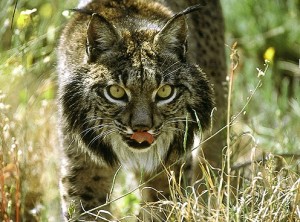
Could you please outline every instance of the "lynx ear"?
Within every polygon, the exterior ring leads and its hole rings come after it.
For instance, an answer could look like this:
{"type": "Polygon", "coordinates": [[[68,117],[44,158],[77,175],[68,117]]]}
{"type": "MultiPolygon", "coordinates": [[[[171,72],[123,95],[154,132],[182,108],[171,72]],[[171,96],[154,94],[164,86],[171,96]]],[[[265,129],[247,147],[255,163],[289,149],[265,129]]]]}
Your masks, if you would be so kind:
{"type": "Polygon", "coordinates": [[[189,7],[182,11],[174,15],[165,25],[159,33],[155,35],[154,41],[154,45],[157,51],[163,53],[167,52],[176,53],[180,56],[181,59],[185,60],[186,56],[187,46],[187,26],[185,18],[184,14],[185,15],[186,15],[192,12],[197,11],[204,7],[206,7],[200,4],[198,4],[189,7]]]}
{"type": "Polygon", "coordinates": [[[184,16],[175,17],[174,15],[168,22],[167,22],[160,32],[155,35],[154,40],[154,45],[157,51],[163,53],[175,53],[180,56],[181,60],[185,58],[185,56],[187,48],[187,26],[186,21],[184,16]]]}
{"type": "Polygon", "coordinates": [[[97,13],[93,13],[90,21],[88,25],[87,34],[87,42],[86,51],[89,58],[89,61],[92,62],[98,56],[103,52],[111,49],[120,38],[118,33],[115,27],[103,17],[97,13]]]}

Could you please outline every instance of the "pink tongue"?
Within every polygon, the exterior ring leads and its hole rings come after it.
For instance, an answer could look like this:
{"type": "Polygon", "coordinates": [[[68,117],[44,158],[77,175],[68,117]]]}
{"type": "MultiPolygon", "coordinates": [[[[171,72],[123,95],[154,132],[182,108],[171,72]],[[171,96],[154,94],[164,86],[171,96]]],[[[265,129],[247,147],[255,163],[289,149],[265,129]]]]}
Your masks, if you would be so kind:
{"type": "Polygon", "coordinates": [[[135,140],[136,142],[141,143],[145,141],[146,141],[150,144],[151,144],[154,142],[154,138],[153,135],[149,134],[151,133],[145,132],[136,132],[132,134],[131,139],[135,140]]]}

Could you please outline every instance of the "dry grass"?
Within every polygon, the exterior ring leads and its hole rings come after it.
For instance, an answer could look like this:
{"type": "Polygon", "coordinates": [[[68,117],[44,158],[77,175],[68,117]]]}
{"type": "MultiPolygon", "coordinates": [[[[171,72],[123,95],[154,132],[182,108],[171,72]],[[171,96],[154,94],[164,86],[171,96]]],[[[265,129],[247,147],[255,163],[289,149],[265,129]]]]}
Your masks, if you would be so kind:
{"type": "Polygon", "coordinates": [[[0,156],[1,160],[1,189],[2,193],[1,198],[2,205],[1,212],[5,221],[13,220],[18,222],[22,218],[26,218],[30,221],[36,220],[40,222],[44,215],[51,221],[51,215],[59,215],[58,183],[57,179],[58,175],[59,150],[57,148],[57,139],[55,129],[55,105],[54,101],[41,101],[41,104],[31,104],[33,105],[20,108],[16,112],[12,113],[10,105],[2,103],[6,110],[1,109],[0,125],[2,130],[0,134],[1,150],[0,156]]]}
{"type": "MultiPolygon", "coordinates": [[[[257,69],[259,78],[255,90],[251,92],[248,100],[243,109],[233,116],[230,115],[228,119],[228,125],[223,128],[229,135],[227,138],[227,146],[224,152],[224,167],[217,172],[204,160],[199,160],[199,168],[203,173],[203,178],[195,183],[198,185],[185,187],[177,182],[173,172],[166,168],[164,170],[169,176],[171,197],[167,199],[160,193],[161,200],[154,203],[149,203],[142,207],[149,212],[160,221],[165,221],[161,218],[167,218],[166,221],[260,221],[300,221],[300,187],[299,168],[300,156],[296,154],[284,156],[271,154],[264,154],[260,149],[255,137],[248,132],[240,134],[242,136],[233,136],[232,128],[239,119],[239,117],[251,103],[251,101],[259,89],[267,72],[268,66],[266,63],[264,70],[257,69]],[[243,159],[237,165],[237,160],[242,157],[240,153],[243,153],[243,159]],[[197,188],[201,183],[201,191],[197,188]],[[242,148],[244,152],[236,151],[242,148]]],[[[229,89],[232,90],[234,72],[238,63],[235,45],[233,45],[231,57],[232,62],[229,81],[231,86],[229,89]]],[[[135,185],[135,187],[127,193],[112,200],[109,203],[125,199],[134,192],[141,188],[145,184],[135,185]]],[[[135,215],[119,216],[116,214],[113,218],[118,221],[132,221],[139,220],[135,215]]],[[[94,214],[96,219],[99,213],[106,213],[98,211],[101,206],[93,210],[85,213],[94,214]]],[[[231,103],[231,94],[227,100],[231,103]]],[[[148,187],[142,189],[152,189],[154,188],[148,187]]]]}

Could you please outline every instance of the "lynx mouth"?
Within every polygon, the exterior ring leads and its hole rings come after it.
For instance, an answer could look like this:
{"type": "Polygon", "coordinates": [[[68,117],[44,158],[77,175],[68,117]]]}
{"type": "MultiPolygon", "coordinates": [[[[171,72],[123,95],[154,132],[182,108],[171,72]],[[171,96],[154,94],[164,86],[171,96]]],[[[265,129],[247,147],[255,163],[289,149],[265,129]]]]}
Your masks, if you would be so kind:
{"type": "Polygon", "coordinates": [[[152,145],[150,144],[146,141],[140,143],[131,139],[127,139],[126,141],[127,143],[131,148],[138,149],[140,150],[149,148],[152,145]]]}
{"type": "Polygon", "coordinates": [[[153,135],[147,132],[138,131],[134,133],[129,137],[131,138],[126,138],[126,141],[129,146],[136,149],[145,149],[150,147],[153,143],[155,139],[153,135]]]}

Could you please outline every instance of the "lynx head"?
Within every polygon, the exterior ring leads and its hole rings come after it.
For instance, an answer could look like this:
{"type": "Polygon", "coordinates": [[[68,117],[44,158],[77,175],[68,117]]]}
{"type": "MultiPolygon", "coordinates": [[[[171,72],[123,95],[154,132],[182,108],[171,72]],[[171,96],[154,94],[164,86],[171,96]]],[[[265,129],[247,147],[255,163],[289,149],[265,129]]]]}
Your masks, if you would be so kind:
{"type": "Polygon", "coordinates": [[[70,132],[83,144],[83,148],[96,158],[101,159],[112,165],[125,159],[129,161],[142,156],[145,161],[149,160],[152,164],[151,169],[155,168],[152,158],[158,153],[163,160],[167,159],[170,154],[174,152],[178,154],[185,152],[185,148],[190,148],[193,141],[194,134],[199,128],[200,123],[202,130],[208,126],[213,105],[212,90],[205,76],[198,67],[187,62],[187,24],[183,13],[171,16],[170,12],[160,7],[151,9],[134,5],[133,13],[124,15],[116,6],[112,14],[101,15],[96,9],[79,12],[72,24],[66,28],[62,38],[59,51],[60,55],[60,100],[65,132],[70,132]],[[72,30],[77,30],[77,34],[72,34],[72,30]],[[145,14],[143,10],[149,10],[145,14]],[[186,144],[183,143],[186,136],[186,144]]]}

